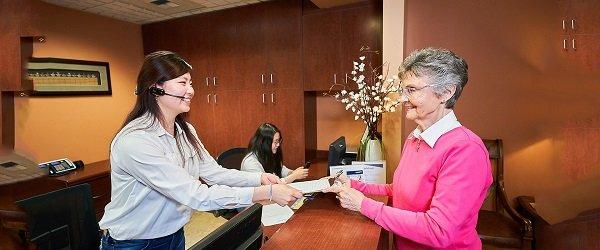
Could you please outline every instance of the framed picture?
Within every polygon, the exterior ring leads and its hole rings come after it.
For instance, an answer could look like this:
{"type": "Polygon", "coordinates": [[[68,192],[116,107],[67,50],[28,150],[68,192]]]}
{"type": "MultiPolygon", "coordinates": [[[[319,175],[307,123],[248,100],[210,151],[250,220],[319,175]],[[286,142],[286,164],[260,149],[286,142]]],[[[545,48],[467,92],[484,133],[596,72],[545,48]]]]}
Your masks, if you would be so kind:
{"type": "Polygon", "coordinates": [[[55,58],[33,58],[28,62],[27,75],[33,82],[33,90],[32,95],[112,95],[109,66],[108,62],[87,61],[55,58]]]}

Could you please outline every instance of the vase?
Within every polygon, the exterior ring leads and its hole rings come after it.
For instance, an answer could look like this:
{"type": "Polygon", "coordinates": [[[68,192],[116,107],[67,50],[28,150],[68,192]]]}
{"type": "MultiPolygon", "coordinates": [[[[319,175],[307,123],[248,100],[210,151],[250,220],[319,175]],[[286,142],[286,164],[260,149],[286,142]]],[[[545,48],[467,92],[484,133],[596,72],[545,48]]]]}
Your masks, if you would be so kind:
{"type": "Polygon", "coordinates": [[[359,144],[358,150],[357,161],[377,161],[384,160],[384,149],[380,133],[378,132],[373,133],[374,130],[367,127],[363,135],[359,144]]]}

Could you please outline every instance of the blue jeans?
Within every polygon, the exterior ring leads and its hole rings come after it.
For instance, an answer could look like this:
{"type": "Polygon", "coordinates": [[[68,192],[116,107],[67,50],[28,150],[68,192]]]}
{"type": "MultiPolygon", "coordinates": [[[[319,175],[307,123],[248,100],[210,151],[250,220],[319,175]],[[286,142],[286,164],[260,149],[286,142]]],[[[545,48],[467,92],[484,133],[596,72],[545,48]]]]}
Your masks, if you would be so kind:
{"type": "Polygon", "coordinates": [[[170,235],[158,238],[152,239],[145,239],[123,240],[115,240],[109,235],[111,234],[103,235],[101,241],[100,250],[140,250],[144,249],[163,250],[185,250],[185,239],[183,229],[182,227],[181,229],[174,233],[170,235]]]}

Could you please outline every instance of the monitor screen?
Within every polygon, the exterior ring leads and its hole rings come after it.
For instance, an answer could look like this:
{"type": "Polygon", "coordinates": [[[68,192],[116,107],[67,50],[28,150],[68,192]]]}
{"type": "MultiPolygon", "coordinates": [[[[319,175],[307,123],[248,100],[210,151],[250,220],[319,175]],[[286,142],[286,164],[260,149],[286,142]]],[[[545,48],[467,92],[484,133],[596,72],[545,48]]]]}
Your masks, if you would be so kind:
{"type": "MultiPolygon", "coordinates": [[[[344,136],[341,136],[329,145],[328,164],[328,166],[333,166],[342,164],[342,160],[346,151],[346,147],[345,138],[344,136]]],[[[327,168],[327,175],[330,175],[329,170],[329,168],[327,168]]]]}

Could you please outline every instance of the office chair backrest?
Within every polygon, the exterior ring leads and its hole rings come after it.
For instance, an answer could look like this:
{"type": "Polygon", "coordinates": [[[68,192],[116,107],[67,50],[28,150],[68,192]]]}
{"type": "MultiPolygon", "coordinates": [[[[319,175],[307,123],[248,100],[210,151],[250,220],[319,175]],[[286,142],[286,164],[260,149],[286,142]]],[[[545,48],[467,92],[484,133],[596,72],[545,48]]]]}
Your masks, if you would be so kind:
{"type": "Polygon", "coordinates": [[[246,154],[246,148],[232,148],[220,154],[217,158],[217,163],[222,166],[229,169],[235,169],[240,170],[241,166],[241,163],[246,154]]]}
{"type": "Polygon", "coordinates": [[[91,189],[89,184],[83,184],[66,188],[22,200],[16,202],[21,208],[25,210],[27,217],[27,226],[29,230],[32,242],[38,246],[38,249],[97,249],[100,241],[99,232],[99,227],[96,219],[92,202],[91,189]]]}
{"type": "Polygon", "coordinates": [[[193,250],[210,249],[238,249],[242,250],[249,249],[253,250],[258,249],[262,246],[262,236],[263,236],[261,220],[262,212],[262,205],[257,203],[241,212],[211,233],[203,239],[190,248],[193,250]]]}

